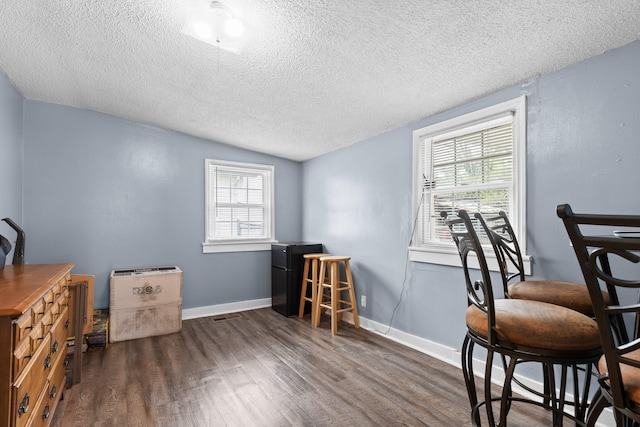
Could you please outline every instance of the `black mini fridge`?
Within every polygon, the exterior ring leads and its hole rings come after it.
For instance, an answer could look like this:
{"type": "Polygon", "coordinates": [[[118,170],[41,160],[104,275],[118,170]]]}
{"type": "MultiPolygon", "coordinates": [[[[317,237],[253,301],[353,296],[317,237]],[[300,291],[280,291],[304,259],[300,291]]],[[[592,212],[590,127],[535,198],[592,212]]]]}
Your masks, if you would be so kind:
{"type": "MultiPolygon", "coordinates": [[[[272,245],[272,276],[271,280],[272,290],[272,309],[285,316],[292,316],[298,314],[302,276],[304,264],[303,254],[312,253],[323,253],[323,248],[322,244],[298,242],[294,243],[280,243],[272,245]]],[[[307,307],[307,312],[310,308],[311,307],[307,307]]]]}

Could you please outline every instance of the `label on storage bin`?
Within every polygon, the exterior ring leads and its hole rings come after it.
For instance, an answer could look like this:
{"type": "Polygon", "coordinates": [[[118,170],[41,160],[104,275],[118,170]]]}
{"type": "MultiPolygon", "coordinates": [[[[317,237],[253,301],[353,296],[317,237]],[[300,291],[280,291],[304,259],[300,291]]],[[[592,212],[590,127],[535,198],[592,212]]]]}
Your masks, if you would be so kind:
{"type": "Polygon", "coordinates": [[[162,288],[160,285],[156,285],[155,287],[148,285],[147,286],[135,287],[132,288],[132,294],[135,295],[153,294],[155,293],[157,294],[162,292],[162,288]]]}

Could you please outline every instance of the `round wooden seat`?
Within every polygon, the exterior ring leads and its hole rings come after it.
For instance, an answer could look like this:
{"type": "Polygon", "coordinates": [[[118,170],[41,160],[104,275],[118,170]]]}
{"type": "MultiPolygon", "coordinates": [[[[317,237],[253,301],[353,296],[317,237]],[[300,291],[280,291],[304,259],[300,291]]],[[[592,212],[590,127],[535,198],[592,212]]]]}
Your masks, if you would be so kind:
{"type": "MultiPolygon", "coordinates": [[[[508,293],[510,298],[517,299],[537,301],[563,306],[579,312],[591,317],[594,315],[591,300],[586,286],[570,282],[547,280],[533,280],[529,281],[522,281],[511,284],[508,288],[508,293]]],[[[603,291],[603,296],[608,305],[610,301],[608,293],[603,291]]]]}
{"type": "MultiPolygon", "coordinates": [[[[579,312],[560,306],[537,301],[508,299],[495,300],[495,327],[499,344],[517,345],[529,348],[568,352],[593,350],[596,354],[601,352],[601,343],[597,324],[593,319],[579,312]]],[[[474,305],[470,305],[466,312],[466,322],[468,327],[477,334],[483,337],[487,337],[488,322],[486,313],[474,305]]]]}
{"type": "MultiPolygon", "coordinates": [[[[621,375],[624,387],[625,395],[633,402],[638,405],[640,405],[640,369],[626,364],[621,363],[620,366],[621,375]]],[[[600,359],[597,366],[598,372],[602,375],[608,375],[608,370],[604,354],[600,359]]],[[[640,362],[640,349],[629,352],[624,357],[640,362]]],[[[606,383],[610,382],[607,378],[606,383]]]]}

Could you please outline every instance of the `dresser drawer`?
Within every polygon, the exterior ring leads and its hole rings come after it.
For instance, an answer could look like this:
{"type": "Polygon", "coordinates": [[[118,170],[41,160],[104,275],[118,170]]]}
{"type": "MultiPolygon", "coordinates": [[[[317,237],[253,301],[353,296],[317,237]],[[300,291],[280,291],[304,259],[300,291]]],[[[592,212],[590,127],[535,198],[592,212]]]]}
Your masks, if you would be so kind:
{"type": "Polygon", "coordinates": [[[12,409],[16,418],[16,427],[21,427],[25,425],[33,412],[37,400],[40,396],[46,383],[51,370],[50,337],[47,336],[16,381],[14,383],[12,389],[12,409]]]}
{"type": "Polygon", "coordinates": [[[37,322],[32,330],[29,335],[30,349],[32,354],[34,354],[42,344],[45,337],[45,333],[42,327],[42,322],[37,322]]]}
{"type": "Polygon", "coordinates": [[[33,353],[31,350],[31,345],[29,341],[25,340],[17,347],[15,349],[13,353],[13,378],[17,378],[24,370],[30,361],[32,357],[33,353]]]}
{"type": "Polygon", "coordinates": [[[31,309],[32,311],[32,316],[34,326],[38,321],[39,323],[46,312],[46,310],[45,303],[43,298],[39,298],[33,305],[31,309]]]}
{"type": "Polygon", "coordinates": [[[68,321],[68,309],[65,308],[54,325],[51,331],[51,353],[54,365],[57,363],[59,358],[66,356],[67,344],[67,338],[69,334],[68,329],[69,324],[68,321]]]}
{"type": "Polygon", "coordinates": [[[19,346],[22,341],[25,340],[33,327],[33,319],[32,310],[30,309],[15,321],[14,326],[14,347],[19,346]]]}
{"type": "Polygon", "coordinates": [[[49,379],[48,396],[50,400],[50,407],[52,411],[54,411],[64,391],[64,388],[66,384],[66,367],[63,359],[60,359],[58,364],[54,366],[53,370],[49,379]]]}
{"type": "Polygon", "coordinates": [[[55,299],[53,289],[51,289],[45,293],[43,297],[45,307],[45,311],[46,310],[50,309],[53,304],[55,299]]]}
{"type": "Polygon", "coordinates": [[[56,283],[60,284],[62,293],[63,292],[67,292],[68,295],[69,288],[71,281],[71,276],[72,275],[68,274],[63,278],[61,279],[56,283]]]}
{"type": "Polygon", "coordinates": [[[41,323],[43,331],[45,334],[51,331],[51,327],[52,328],[54,323],[53,314],[50,310],[47,310],[47,311],[42,318],[40,323],[41,323]]]}
{"type": "Polygon", "coordinates": [[[54,300],[58,298],[61,294],[63,289],[63,284],[65,283],[62,281],[66,279],[63,279],[59,281],[52,287],[52,289],[54,300]]]}
{"type": "MultiPolygon", "coordinates": [[[[48,395],[49,388],[45,387],[39,397],[34,407],[31,417],[25,425],[27,425],[30,427],[45,427],[49,424],[52,413],[50,404],[49,393],[48,395]]],[[[16,427],[22,427],[22,425],[16,422],[16,427]]]]}

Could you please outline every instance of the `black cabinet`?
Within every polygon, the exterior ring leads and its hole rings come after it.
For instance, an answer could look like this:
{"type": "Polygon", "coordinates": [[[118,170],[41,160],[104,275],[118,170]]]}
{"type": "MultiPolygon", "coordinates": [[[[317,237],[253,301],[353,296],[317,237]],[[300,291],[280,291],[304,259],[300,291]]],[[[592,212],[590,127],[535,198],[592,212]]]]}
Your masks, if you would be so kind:
{"type": "Polygon", "coordinates": [[[296,243],[281,243],[272,245],[272,308],[276,311],[286,316],[290,316],[297,315],[299,306],[301,285],[304,262],[303,255],[310,253],[322,253],[323,249],[322,244],[298,242],[296,243]]]}

